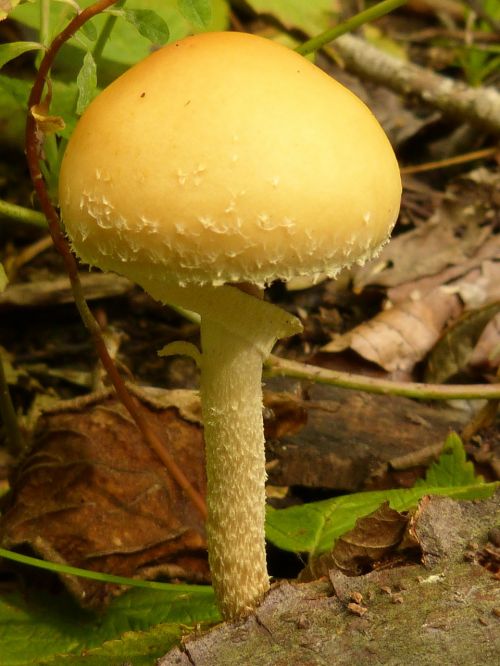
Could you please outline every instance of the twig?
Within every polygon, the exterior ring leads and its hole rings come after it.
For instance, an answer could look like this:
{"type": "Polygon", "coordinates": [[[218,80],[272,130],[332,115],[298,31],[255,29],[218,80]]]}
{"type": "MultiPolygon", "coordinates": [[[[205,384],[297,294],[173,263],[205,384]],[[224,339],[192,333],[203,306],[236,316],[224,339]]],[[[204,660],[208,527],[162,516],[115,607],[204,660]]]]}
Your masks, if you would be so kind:
{"type": "Polygon", "coordinates": [[[442,76],[422,67],[402,60],[383,52],[363,39],[347,34],[335,40],[334,50],[342,59],[347,69],[385,86],[398,93],[418,95],[424,102],[457,119],[468,122],[497,135],[500,135],[500,94],[494,88],[488,87],[472,88],[461,82],[442,76]]]}
{"type": "Polygon", "coordinates": [[[498,37],[495,33],[491,32],[477,30],[473,31],[435,27],[425,28],[408,34],[401,34],[393,33],[393,36],[412,43],[424,42],[438,38],[442,38],[452,41],[459,41],[462,45],[468,36],[472,37],[475,44],[480,43],[497,43],[498,37]]]}
{"type": "Polygon", "coordinates": [[[267,376],[281,377],[285,376],[312,381],[316,383],[327,384],[349,389],[384,395],[396,395],[423,400],[480,399],[486,399],[491,400],[500,398],[500,384],[480,385],[441,385],[406,382],[399,382],[334,371],[311,365],[284,359],[271,355],[264,365],[267,376]]]}
{"type": "Polygon", "coordinates": [[[46,217],[54,244],[62,256],[72,288],[76,304],[83,322],[90,334],[98,354],[118,397],[129,412],[148,443],[165,465],[174,479],[190,498],[203,516],[206,516],[206,505],[204,499],[192,485],[169,453],[161,439],[151,426],[139,404],[127,389],[108,352],[99,327],[84,298],[76,261],[70,250],[61,228],[58,214],[49,197],[41,171],[36,123],[31,110],[35,105],[40,104],[51,67],[60,48],[88,20],[113,4],[117,0],[100,0],[79,13],[52,42],[41,62],[29,99],[25,142],[27,159],[31,177],[43,211],[46,217]]]}
{"type": "Polygon", "coordinates": [[[402,174],[411,174],[425,172],[448,167],[490,157],[493,158],[495,155],[500,154],[500,148],[496,146],[475,151],[470,152],[441,160],[429,162],[422,164],[411,166],[402,167],[400,170],[402,174]]]}

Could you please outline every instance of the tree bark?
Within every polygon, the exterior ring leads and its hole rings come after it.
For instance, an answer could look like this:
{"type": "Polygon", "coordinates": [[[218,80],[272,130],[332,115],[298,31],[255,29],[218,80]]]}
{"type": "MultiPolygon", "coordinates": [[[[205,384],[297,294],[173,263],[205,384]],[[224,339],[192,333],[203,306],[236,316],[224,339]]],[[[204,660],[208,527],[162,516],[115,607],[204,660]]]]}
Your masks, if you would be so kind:
{"type": "MultiPolygon", "coordinates": [[[[479,553],[485,552],[489,529],[497,524],[500,516],[500,502],[498,497],[482,502],[456,502],[446,498],[434,498],[426,504],[426,515],[418,534],[425,564],[405,566],[373,572],[361,577],[347,577],[339,572],[330,572],[330,580],[305,584],[281,583],[274,587],[256,612],[242,622],[220,625],[208,633],[187,639],[181,648],[174,649],[158,662],[158,666],[252,666],[310,666],[323,665],[348,666],[365,664],[439,666],[446,664],[457,666],[495,666],[500,652],[500,591],[497,577],[480,563],[479,553]]],[[[494,543],[488,547],[494,553],[494,543]]]]}

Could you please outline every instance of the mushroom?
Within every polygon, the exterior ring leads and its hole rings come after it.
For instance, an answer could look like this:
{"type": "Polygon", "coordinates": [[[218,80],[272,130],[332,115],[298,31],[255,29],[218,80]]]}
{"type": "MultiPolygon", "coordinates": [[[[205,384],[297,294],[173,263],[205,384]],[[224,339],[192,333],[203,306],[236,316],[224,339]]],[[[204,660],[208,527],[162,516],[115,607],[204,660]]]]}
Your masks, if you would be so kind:
{"type": "Polygon", "coordinates": [[[369,259],[387,241],[398,214],[401,191],[399,168],[388,139],[370,111],[358,98],[302,56],[272,41],[244,33],[204,33],[178,41],[158,50],[121,76],[95,98],[79,121],[67,147],[61,168],[59,195],[63,221],[75,253],[88,264],[129,277],[160,302],[178,305],[201,314],[201,351],[186,343],[173,343],[164,353],[188,353],[196,359],[201,370],[200,389],[206,446],[209,560],[216,597],[224,618],[234,618],[255,607],[269,587],[264,540],[265,500],[265,463],[261,388],[262,364],[277,339],[300,332],[300,321],[262,298],[256,293],[269,282],[304,276],[336,275],[342,267],[369,259]]]}

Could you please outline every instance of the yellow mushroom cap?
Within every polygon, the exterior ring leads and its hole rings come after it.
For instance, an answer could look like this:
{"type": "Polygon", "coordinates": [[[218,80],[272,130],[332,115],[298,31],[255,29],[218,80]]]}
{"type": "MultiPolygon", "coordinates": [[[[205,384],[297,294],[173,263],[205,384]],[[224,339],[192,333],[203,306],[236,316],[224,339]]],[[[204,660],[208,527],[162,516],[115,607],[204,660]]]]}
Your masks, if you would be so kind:
{"type": "Polygon", "coordinates": [[[390,143],[372,113],[356,96],[303,57],[285,47],[253,35],[229,32],[201,34],[170,44],[138,63],[97,96],[82,116],[68,144],[60,174],[60,204],[64,223],[76,253],[89,264],[121,273],[139,283],[153,279],[183,285],[221,284],[227,282],[251,282],[259,285],[300,276],[335,275],[340,268],[371,257],[387,240],[398,214],[401,192],[399,169],[390,143]]]}

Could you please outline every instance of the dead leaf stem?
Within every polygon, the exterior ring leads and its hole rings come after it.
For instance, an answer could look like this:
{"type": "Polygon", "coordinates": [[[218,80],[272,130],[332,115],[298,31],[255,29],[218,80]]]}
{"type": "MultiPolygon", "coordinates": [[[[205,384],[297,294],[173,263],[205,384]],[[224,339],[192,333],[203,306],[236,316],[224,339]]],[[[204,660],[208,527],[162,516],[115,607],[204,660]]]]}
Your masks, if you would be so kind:
{"type": "Polygon", "coordinates": [[[423,400],[485,399],[490,400],[500,399],[500,383],[485,385],[442,385],[425,383],[399,382],[325,369],[320,367],[281,358],[271,355],[267,360],[264,366],[266,376],[277,377],[286,376],[311,381],[317,383],[328,384],[344,388],[378,394],[389,395],[396,395],[423,400]]]}
{"type": "Polygon", "coordinates": [[[36,121],[30,109],[41,103],[44,89],[48,81],[49,73],[55,58],[62,45],[80,29],[84,23],[110,6],[115,4],[116,0],[99,0],[79,13],[53,41],[47,50],[42,60],[29,97],[25,139],[26,155],[31,178],[43,212],[46,216],[50,232],[55,246],[61,255],[71,284],[75,302],[83,322],[91,336],[99,357],[119,398],[134,420],[137,426],[151,447],[165,465],[174,479],[197,507],[202,515],[206,517],[206,505],[204,499],[193,486],[168,451],[161,438],[152,428],[135,398],[130,394],[108,352],[99,326],[88,306],[84,297],[76,260],[71,252],[61,227],[58,213],[50,199],[40,167],[39,142],[36,121]]]}

